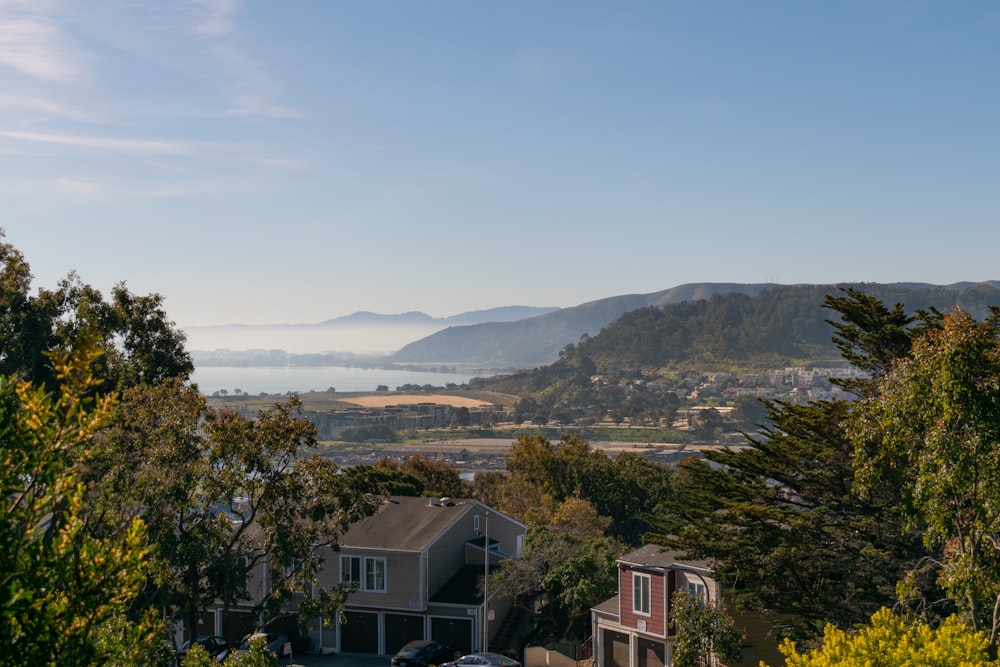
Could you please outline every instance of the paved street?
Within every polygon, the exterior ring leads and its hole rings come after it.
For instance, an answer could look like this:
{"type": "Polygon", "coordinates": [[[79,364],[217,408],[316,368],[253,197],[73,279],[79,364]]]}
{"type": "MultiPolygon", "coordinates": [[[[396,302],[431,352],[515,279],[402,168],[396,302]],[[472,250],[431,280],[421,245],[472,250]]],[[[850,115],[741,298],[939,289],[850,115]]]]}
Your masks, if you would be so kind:
{"type": "MultiPolygon", "coordinates": [[[[317,656],[313,655],[305,656],[294,656],[292,664],[304,667],[389,667],[390,656],[385,656],[369,654],[360,654],[344,653],[344,654],[317,656]]],[[[286,666],[290,663],[286,657],[278,661],[280,666],[286,666]]]]}

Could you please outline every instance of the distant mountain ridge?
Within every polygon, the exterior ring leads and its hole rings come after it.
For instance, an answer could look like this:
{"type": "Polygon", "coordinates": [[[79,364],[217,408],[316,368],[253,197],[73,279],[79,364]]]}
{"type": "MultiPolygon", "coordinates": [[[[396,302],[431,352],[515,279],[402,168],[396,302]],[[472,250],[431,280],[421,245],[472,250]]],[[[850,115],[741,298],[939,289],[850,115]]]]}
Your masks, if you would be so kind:
{"type": "MultiPolygon", "coordinates": [[[[891,306],[897,300],[916,293],[943,292],[947,294],[966,295],[966,301],[976,303],[976,290],[988,292],[991,298],[1000,287],[999,281],[961,282],[943,286],[914,282],[883,284],[869,283],[847,283],[824,285],[781,285],[773,283],[692,283],[649,294],[626,295],[607,298],[513,322],[490,322],[466,326],[450,327],[404,346],[388,358],[395,363],[453,363],[476,364],[486,367],[530,368],[553,363],[567,345],[577,343],[583,335],[594,336],[627,312],[651,306],[659,308],[688,301],[706,300],[718,295],[737,294],[753,297],[765,290],[788,288],[812,288],[833,292],[843,285],[873,290],[891,306]]],[[[936,302],[948,301],[950,297],[945,296],[936,302]]]]}
{"type": "Polygon", "coordinates": [[[506,306],[482,310],[470,311],[446,317],[436,318],[420,311],[412,311],[396,314],[381,314],[369,311],[360,311],[321,322],[314,326],[369,325],[386,325],[439,324],[445,326],[471,325],[488,322],[503,322],[514,321],[538,316],[560,310],[556,307],[506,306]]]}
{"type": "Polygon", "coordinates": [[[556,311],[555,307],[519,306],[515,305],[465,312],[446,317],[436,318],[419,311],[412,311],[396,314],[381,314],[368,311],[360,311],[314,324],[233,324],[183,327],[190,351],[237,350],[282,350],[295,353],[323,353],[334,352],[373,356],[383,356],[398,350],[406,344],[423,338],[450,326],[462,326],[488,322],[502,322],[535,317],[556,311]]]}

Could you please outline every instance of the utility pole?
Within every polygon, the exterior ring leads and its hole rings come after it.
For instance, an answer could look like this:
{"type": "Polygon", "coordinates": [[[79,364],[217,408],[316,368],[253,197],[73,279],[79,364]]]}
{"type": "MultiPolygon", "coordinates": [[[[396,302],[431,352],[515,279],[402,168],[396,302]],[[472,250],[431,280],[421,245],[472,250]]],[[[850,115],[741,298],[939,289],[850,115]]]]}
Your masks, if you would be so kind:
{"type": "Polygon", "coordinates": [[[483,615],[483,652],[488,652],[489,622],[489,564],[490,559],[489,544],[489,536],[488,527],[489,511],[486,511],[485,518],[484,563],[484,592],[483,615]]]}

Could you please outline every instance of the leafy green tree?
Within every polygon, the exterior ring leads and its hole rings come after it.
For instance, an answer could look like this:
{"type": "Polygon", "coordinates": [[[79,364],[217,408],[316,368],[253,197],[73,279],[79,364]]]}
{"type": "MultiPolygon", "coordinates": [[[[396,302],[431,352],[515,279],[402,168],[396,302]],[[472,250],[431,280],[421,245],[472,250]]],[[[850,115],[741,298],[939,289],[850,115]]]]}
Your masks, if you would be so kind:
{"type": "MultiPolygon", "coordinates": [[[[128,390],[109,427],[102,432],[101,445],[89,471],[93,480],[91,502],[105,517],[119,513],[144,515],[158,552],[142,598],[145,604],[162,609],[165,617],[183,620],[188,627],[195,627],[204,609],[218,599],[226,607],[251,598],[247,587],[250,573],[268,569],[269,594],[256,608],[274,616],[281,613],[286,602],[315,581],[325,547],[332,546],[350,523],[375,510],[377,499],[354,487],[331,460],[314,454],[315,427],[301,416],[301,406],[296,397],[250,418],[228,410],[212,410],[194,387],[167,382],[154,386],[141,386],[128,390]]],[[[322,598],[336,604],[342,597],[335,592],[322,598]]],[[[338,610],[331,608],[324,615],[334,615],[338,610]]]]}
{"type": "MultiPolygon", "coordinates": [[[[163,631],[163,622],[153,610],[149,610],[136,621],[130,620],[124,610],[119,610],[116,614],[103,623],[98,630],[96,645],[99,653],[104,657],[101,663],[104,667],[176,667],[176,655],[169,641],[163,631]]],[[[205,654],[211,664],[213,660],[205,654]]]]}
{"type": "MultiPolygon", "coordinates": [[[[835,400],[796,405],[778,402],[767,403],[769,424],[760,434],[748,435],[746,448],[705,452],[703,459],[691,458],[680,463],[675,495],[660,505],[656,541],[717,563],[715,571],[740,608],[770,615],[782,634],[803,639],[817,636],[828,622],[846,628],[865,622],[878,608],[895,603],[898,585],[926,553],[920,530],[905,524],[899,513],[900,487],[888,478],[871,485],[869,496],[861,497],[854,491],[854,445],[844,426],[853,408],[849,402],[835,400]]],[[[898,355],[909,355],[909,333],[928,320],[912,320],[900,308],[890,309],[863,293],[849,292],[826,303],[841,316],[834,339],[856,366],[868,373],[882,373],[898,355]]],[[[936,582],[925,577],[913,581],[932,600],[936,582]]],[[[865,378],[846,387],[862,395],[870,389],[870,380],[865,378]]]]}
{"type": "Polygon", "coordinates": [[[1000,308],[983,323],[958,310],[943,317],[942,326],[914,340],[911,358],[897,361],[879,381],[876,392],[857,407],[850,429],[857,447],[858,480],[863,491],[888,479],[902,490],[901,507],[909,526],[923,531],[926,546],[940,558],[939,581],[972,629],[988,629],[991,644],[997,643],[1000,626],[1000,546],[996,537],[1000,526],[1000,308]]]}
{"type": "Polygon", "coordinates": [[[506,468],[510,474],[506,483],[517,487],[519,491],[498,509],[510,510],[521,519],[536,511],[529,508],[520,511],[516,508],[528,499],[534,499],[531,503],[544,508],[541,498],[550,498],[552,503],[559,504],[571,498],[581,498],[592,503],[600,515],[611,519],[611,531],[614,537],[633,545],[641,541],[642,536],[650,527],[651,509],[671,493],[672,470],[668,467],[630,453],[623,453],[611,458],[605,452],[593,449],[588,442],[575,434],[562,436],[557,444],[541,436],[521,436],[505,455],[506,468]]]}
{"type": "Polygon", "coordinates": [[[873,615],[869,624],[855,632],[842,631],[831,624],[826,627],[821,648],[800,652],[794,641],[786,640],[780,648],[788,667],[906,667],[918,665],[925,667],[982,667],[997,666],[1000,662],[990,659],[989,643],[985,634],[971,629],[955,616],[947,617],[936,629],[924,623],[910,623],[886,609],[881,609],[873,615]]]}
{"type": "Polygon", "coordinates": [[[539,643],[570,637],[580,641],[589,634],[589,615],[591,607],[613,595],[617,589],[617,558],[628,549],[616,540],[603,536],[602,522],[593,507],[584,500],[569,500],[556,510],[554,523],[550,526],[537,526],[529,530],[520,559],[503,561],[499,570],[490,580],[490,590],[496,594],[522,600],[541,599],[529,641],[539,643]]]}
{"type": "Polygon", "coordinates": [[[227,657],[224,663],[224,667],[278,667],[278,662],[277,657],[268,649],[265,640],[260,637],[250,639],[248,649],[245,653],[233,654],[227,657]]]}
{"type": "Polygon", "coordinates": [[[737,424],[744,428],[751,426],[763,424],[767,416],[767,408],[763,401],[753,396],[745,395],[740,395],[734,402],[734,409],[732,413],[732,417],[737,424]]]}
{"type": "Polygon", "coordinates": [[[352,487],[370,494],[381,496],[395,495],[404,496],[423,496],[425,486],[424,481],[411,472],[403,470],[397,462],[386,457],[373,464],[362,464],[348,467],[343,470],[343,474],[349,479],[352,487]]]}
{"type": "Polygon", "coordinates": [[[91,360],[97,384],[93,389],[105,392],[142,384],[153,384],[168,378],[187,379],[194,367],[184,347],[185,336],[165,315],[162,297],[155,294],[140,296],[131,294],[123,282],[113,287],[110,300],[105,300],[99,291],[84,283],[72,272],[53,290],[41,288],[32,296],[30,267],[20,252],[9,244],[0,242],[0,374],[16,377],[54,388],[58,380],[50,353],[57,350],[69,351],[96,337],[103,354],[91,360]]]}
{"type": "Polygon", "coordinates": [[[101,428],[114,404],[110,398],[94,398],[95,382],[89,371],[93,358],[83,349],[77,356],[53,355],[53,366],[61,388],[56,395],[24,382],[15,384],[9,377],[0,377],[0,482],[5,511],[0,516],[0,665],[97,664],[102,659],[97,632],[135,597],[145,573],[144,559],[147,555],[145,527],[139,518],[106,524],[104,534],[93,534],[89,529],[84,490],[73,464],[87,457],[95,433],[101,428]]]}
{"type": "Polygon", "coordinates": [[[713,660],[720,660],[724,663],[738,661],[741,655],[741,632],[726,614],[723,609],[696,598],[686,591],[678,590],[672,595],[671,620],[676,630],[676,639],[673,645],[672,656],[672,667],[696,667],[700,665],[713,664],[713,660]]]}
{"type": "Polygon", "coordinates": [[[400,467],[402,471],[412,474],[423,483],[423,494],[436,496],[465,497],[470,494],[471,488],[466,485],[461,478],[458,469],[449,463],[434,460],[422,455],[410,455],[403,458],[400,467]]]}

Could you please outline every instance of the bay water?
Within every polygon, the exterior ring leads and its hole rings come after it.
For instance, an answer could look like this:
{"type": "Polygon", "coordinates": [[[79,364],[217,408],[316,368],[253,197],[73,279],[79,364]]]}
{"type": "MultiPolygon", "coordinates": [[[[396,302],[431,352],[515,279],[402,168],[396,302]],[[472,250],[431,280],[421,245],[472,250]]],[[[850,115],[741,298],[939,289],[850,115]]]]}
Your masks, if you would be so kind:
{"type": "Polygon", "coordinates": [[[224,390],[230,394],[239,392],[252,395],[267,394],[304,393],[311,391],[326,391],[332,388],[339,392],[375,391],[380,384],[391,390],[406,384],[443,387],[450,383],[460,385],[466,383],[475,375],[471,374],[338,366],[260,366],[256,367],[196,366],[191,378],[203,394],[208,395],[224,390]]]}

